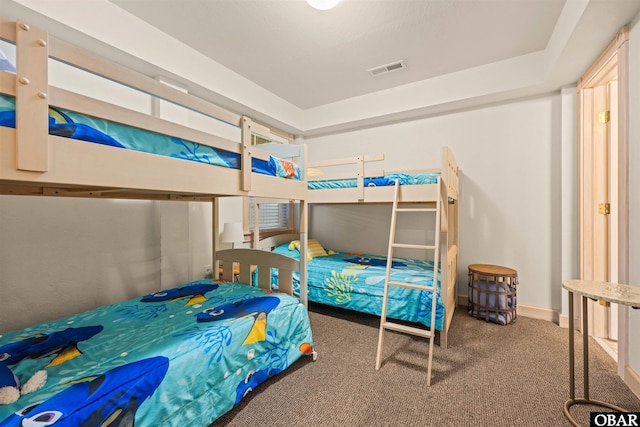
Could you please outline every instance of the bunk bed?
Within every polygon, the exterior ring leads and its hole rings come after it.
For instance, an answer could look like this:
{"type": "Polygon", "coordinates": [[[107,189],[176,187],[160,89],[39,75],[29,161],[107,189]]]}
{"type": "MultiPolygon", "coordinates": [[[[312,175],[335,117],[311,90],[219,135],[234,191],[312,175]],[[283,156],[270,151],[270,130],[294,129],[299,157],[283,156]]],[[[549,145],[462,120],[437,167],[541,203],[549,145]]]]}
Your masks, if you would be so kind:
{"type": "MultiPolygon", "coordinates": [[[[38,419],[65,425],[131,425],[135,424],[171,426],[197,425],[215,420],[234,406],[260,383],[286,369],[303,355],[315,356],[307,311],[299,300],[282,292],[276,293],[249,284],[205,279],[173,288],[5,334],[0,338],[0,351],[6,364],[18,378],[30,378],[43,371],[47,376],[34,390],[0,406],[0,426],[23,425],[38,419]]],[[[282,279],[300,266],[290,258],[252,249],[231,249],[218,252],[218,258],[225,261],[225,268],[233,269],[232,264],[238,262],[242,271],[253,265],[279,269],[282,279]]]]}
{"type": "MultiPolygon", "coordinates": [[[[453,152],[447,147],[442,147],[439,160],[441,167],[437,169],[391,172],[379,170],[369,170],[368,165],[384,159],[384,155],[361,156],[321,162],[309,163],[309,187],[308,202],[310,206],[317,204],[341,204],[394,203],[396,181],[401,185],[398,202],[400,206],[416,204],[434,206],[437,199],[443,195],[445,201],[441,206],[440,226],[445,235],[440,242],[439,267],[439,291],[436,315],[436,327],[440,335],[440,347],[447,347],[448,332],[457,302],[458,216],[458,166],[453,152]],[[332,172],[337,167],[341,167],[340,172],[332,172]]],[[[335,252],[326,256],[312,257],[307,264],[307,287],[309,300],[377,315],[381,314],[386,266],[386,257],[369,254],[342,252],[335,252]]],[[[430,328],[431,299],[425,291],[391,288],[387,316],[401,320],[419,323],[430,328]]],[[[434,261],[403,258],[393,258],[391,281],[416,281],[428,285],[433,279],[434,261]]],[[[297,250],[290,245],[284,244],[276,248],[276,252],[300,258],[297,250]]]]}
{"type": "MultiPolygon", "coordinates": [[[[221,260],[225,282],[198,281],[55,321],[0,335],[0,368],[8,368],[23,382],[35,371],[45,370],[47,378],[30,393],[16,396],[17,400],[0,406],[0,425],[13,425],[41,414],[76,426],[88,419],[90,425],[133,425],[136,420],[147,425],[191,425],[211,422],[237,404],[243,396],[269,377],[278,374],[304,354],[315,355],[308,319],[304,286],[296,299],[286,294],[283,286],[277,294],[257,287],[248,274],[252,266],[275,267],[285,279],[294,270],[306,275],[306,263],[255,250],[219,250],[219,197],[248,196],[298,201],[301,218],[306,216],[305,146],[286,144],[287,158],[278,158],[252,144],[256,137],[270,140],[274,130],[53,37],[44,30],[21,22],[10,22],[0,17],[0,39],[16,45],[15,69],[0,72],[0,195],[47,196],[212,202],[212,263],[215,272],[221,260]],[[239,142],[50,85],[48,68],[53,59],[142,92],[150,97],[229,124],[239,129],[239,142]],[[84,402],[81,409],[72,407],[79,394],[105,398],[84,402]],[[234,281],[233,265],[240,263],[239,283],[234,281]],[[117,127],[123,131],[114,136],[109,132],[117,127]],[[153,147],[140,145],[147,140],[153,141],[153,147]],[[261,331],[254,331],[252,325],[262,326],[261,331]],[[15,358],[8,356],[17,351],[21,354],[15,358]]],[[[301,220],[300,237],[306,242],[306,220],[301,220]]]]}

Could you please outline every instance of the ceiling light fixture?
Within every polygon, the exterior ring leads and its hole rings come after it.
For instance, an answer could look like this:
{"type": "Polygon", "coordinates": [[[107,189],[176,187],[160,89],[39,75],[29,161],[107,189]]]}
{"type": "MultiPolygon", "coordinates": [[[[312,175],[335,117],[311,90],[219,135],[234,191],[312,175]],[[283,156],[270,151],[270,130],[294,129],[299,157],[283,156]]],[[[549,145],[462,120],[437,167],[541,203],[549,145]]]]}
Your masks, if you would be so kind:
{"type": "Polygon", "coordinates": [[[316,9],[321,10],[327,10],[331,9],[336,6],[339,2],[341,0],[306,0],[309,5],[316,9]]]}

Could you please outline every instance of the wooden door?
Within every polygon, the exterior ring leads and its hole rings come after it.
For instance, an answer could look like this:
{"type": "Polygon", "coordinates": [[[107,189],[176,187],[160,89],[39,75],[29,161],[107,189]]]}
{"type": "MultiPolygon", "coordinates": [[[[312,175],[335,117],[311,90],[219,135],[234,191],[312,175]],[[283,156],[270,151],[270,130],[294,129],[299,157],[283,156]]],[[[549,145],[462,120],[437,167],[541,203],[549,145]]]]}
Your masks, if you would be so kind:
{"type": "MultiPolygon", "coordinates": [[[[616,141],[610,146],[609,153],[609,168],[610,172],[608,176],[609,184],[609,191],[610,211],[608,227],[609,227],[609,248],[611,256],[608,268],[609,281],[617,283],[621,281],[618,272],[620,264],[620,254],[618,250],[621,240],[619,235],[620,231],[620,205],[619,196],[620,188],[619,184],[620,170],[619,160],[620,156],[619,151],[620,138],[619,133],[619,114],[618,110],[619,100],[618,93],[619,89],[617,79],[609,83],[609,108],[610,112],[609,133],[610,141],[616,141]]],[[[618,304],[610,304],[608,316],[608,329],[607,334],[610,339],[614,341],[618,341],[618,324],[619,308],[618,304]]]]}
{"type": "MultiPolygon", "coordinates": [[[[628,277],[628,79],[627,50],[628,32],[624,27],[594,64],[585,73],[578,83],[579,182],[580,244],[580,271],[582,279],[627,283],[628,277]]],[[[618,350],[619,374],[628,361],[628,345],[627,340],[628,326],[624,308],[589,302],[590,332],[593,336],[616,340],[620,338],[618,350]]]]}
{"type": "MultiPolygon", "coordinates": [[[[591,138],[586,139],[583,148],[585,152],[589,152],[590,164],[585,162],[583,169],[585,176],[590,176],[589,187],[585,187],[585,193],[583,209],[590,212],[590,221],[584,224],[585,252],[591,252],[591,262],[583,265],[583,278],[589,280],[610,281],[610,263],[615,261],[610,249],[611,231],[609,224],[611,204],[609,196],[610,178],[611,172],[615,172],[615,165],[610,164],[610,148],[617,143],[611,139],[610,126],[611,121],[610,96],[610,81],[606,81],[602,84],[589,89],[592,93],[590,97],[591,107],[586,109],[585,113],[591,115],[590,125],[592,129],[584,131],[591,133],[591,138]]],[[[609,338],[610,311],[608,306],[589,301],[589,311],[591,318],[589,322],[591,335],[600,338],[609,338]]]]}

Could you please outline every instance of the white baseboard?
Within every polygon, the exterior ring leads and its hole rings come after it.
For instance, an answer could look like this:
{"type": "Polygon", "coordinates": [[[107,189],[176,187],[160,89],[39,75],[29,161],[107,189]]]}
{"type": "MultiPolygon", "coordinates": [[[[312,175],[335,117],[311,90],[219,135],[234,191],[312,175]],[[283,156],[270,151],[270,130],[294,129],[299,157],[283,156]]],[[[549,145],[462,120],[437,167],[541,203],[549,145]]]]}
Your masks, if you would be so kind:
{"type": "Polygon", "coordinates": [[[640,399],[640,377],[630,366],[626,366],[624,375],[624,380],[625,382],[636,396],[640,399]]]}
{"type": "Polygon", "coordinates": [[[618,361],[618,357],[617,350],[612,347],[608,342],[606,339],[601,338],[597,337],[592,337],[608,355],[617,363],[618,361]]]}
{"type": "MultiPolygon", "coordinates": [[[[516,311],[517,316],[520,316],[532,318],[549,321],[558,324],[560,323],[560,311],[524,304],[517,304],[516,311]]],[[[458,304],[465,307],[468,307],[468,295],[464,295],[458,294],[458,304]]],[[[561,316],[565,318],[565,327],[568,327],[568,320],[567,316],[561,316]]]]}
{"type": "Polygon", "coordinates": [[[568,328],[569,326],[569,319],[568,315],[560,314],[559,317],[559,326],[563,328],[568,328]]]}

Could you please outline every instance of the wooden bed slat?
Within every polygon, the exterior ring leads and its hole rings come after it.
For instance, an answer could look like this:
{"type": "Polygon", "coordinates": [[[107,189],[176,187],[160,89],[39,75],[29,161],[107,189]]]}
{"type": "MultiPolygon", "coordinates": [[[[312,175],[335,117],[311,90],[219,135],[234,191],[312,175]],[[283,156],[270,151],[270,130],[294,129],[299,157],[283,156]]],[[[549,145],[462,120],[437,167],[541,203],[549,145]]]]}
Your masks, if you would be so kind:
{"type": "Polygon", "coordinates": [[[300,271],[300,262],[292,258],[275,253],[256,249],[251,249],[242,248],[238,249],[233,249],[221,250],[216,252],[216,258],[222,262],[223,276],[223,280],[233,281],[234,277],[233,270],[234,263],[239,263],[239,282],[254,285],[252,278],[251,267],[258,266],[258,284],[260,288],[267,290],[271,290],[271,268],[278,268],[279,282],[283,284],[279,291],[292,295],[292,271],[300,271]]]}
{"type": "Polygon", "coordinates": [[[166,85],[147,76],[86,50],[56,38],[52,37],[50,41],[50,56],[65,63],[72,64],[79,68],[107,78],[133,88],[179,105],[236,126],[240,126],[240,116],[220,107],[166,85]]]}
{"type": "Polygon", "coordinates": [[[252,266],[248,263],[241,263],[239,266],[239,276],[238,280],[240,283],[244,283],[251,284],[252,282],[252,266]]]}
{"type": "Polygon", "coordinates": [[[258,264],[258,285],[261,289],[270,290],[271,288],[271,270],[267,264],[258,264]]]}
{"type": "Polygon", "coordinates": [[[242,190],[247,191],[251,191],[251,167],[246,167],[246,165],[250,165],[251,161],[250,155],[251,137],[251,120],[244,116],[241,120],[242,131],[241,160],[243,173],[242,174],[242,190]]]}
{"type": "Polygon", "coordinates": [[[14,97],[15,97],[16,93],[16,79],[15,75],[4,70],[0,70],[0,92],[5,93],[14,97]]]}
{"type": "Polygon", "coordinates": [[[107,120],[157,133],[179,138],[231,152],[240,153],[240,143],[214,135],[143,113],[68,91],[54,87],[50,87],[50,104],[56,107],[85,114],[92,111],[100,111],[100,119],[107,120]]]}
{"type": "Polygon", "coordinates": [[[293,275],[291,270],[286,270],[282,269],[284,270],[280,270],[278,277],[278,288],[279,292],[283,292],[289,294],[289,295],[293,294],[293,275]]]}
{"type": "Polygon", "coordinates": [[[349,164],[353,164],[357,165],[361,163],[366,162],[379,161],[384,160],[384,155],[381,154],[377,155],[371,155],[350,157],[346,158],[334,159],[322,161],[310,162],[308,167],[323,167],[345,165],[349,164]]]}

